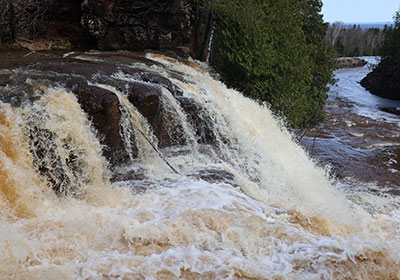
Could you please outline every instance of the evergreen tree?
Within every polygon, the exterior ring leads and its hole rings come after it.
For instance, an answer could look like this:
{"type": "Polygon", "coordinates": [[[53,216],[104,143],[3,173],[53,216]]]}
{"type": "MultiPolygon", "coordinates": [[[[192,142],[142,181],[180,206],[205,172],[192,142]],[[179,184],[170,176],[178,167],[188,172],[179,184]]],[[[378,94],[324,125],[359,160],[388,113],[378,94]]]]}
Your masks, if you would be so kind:
{"type": "Polygon", "coordinates": [[[321,120],[324,115],[323,105],[326,99],[327,83],[331,81],[333,62],[331,52],[324,42],[327,26],[323,21],[320,12],[322,4],[320,0],[242,0],[220,1],[216,0],[208,2],[215,16],[215,32],[211,63],[227,84],[242,91],[245,95],[270,104],[272,109],[275,113],[285,117],[291,127],[300,127],[315,123],[321,120]]]}
{"type": "Polygon", "coordinates": [[[332,49],[327,45],[324,39],[326,35],[328,27],[328,23],[324,23],[321,12],[322,6],[322,0],[307,0],[301,1],[303,8],[301,11],[303,27],[303,31],[306,37],[307,50],[311,61],[311,68],[312,82],[308,91],[310,106],[309,104],[307,118],[303,124],[314,124],[322,120],[324,116],[324,112],[323,107],[327,97],[328,87],[328,83],[332,82],[332,70],[334,66],[333,55],[332,49]]]}
{"type": "Polygon", "coordinates": [[[382,57],[380,62],[361,82],[362,85],[371,92],[380,96],[392,99],[400,100],[400,24],[400,11],[395,13],[394,20],[394,27],[385,28],[385,40],[382,49],[382,57]]]}
{"type": "Polygon", "coordinates": [[[400,11],[399,11],[395,13],[394,20],[394,28],[389,28],[386,30],[386,34],[384,43],[382,49],[382,60],[387,60],[389,64],[390,63],[400,59],[400,11]]]}

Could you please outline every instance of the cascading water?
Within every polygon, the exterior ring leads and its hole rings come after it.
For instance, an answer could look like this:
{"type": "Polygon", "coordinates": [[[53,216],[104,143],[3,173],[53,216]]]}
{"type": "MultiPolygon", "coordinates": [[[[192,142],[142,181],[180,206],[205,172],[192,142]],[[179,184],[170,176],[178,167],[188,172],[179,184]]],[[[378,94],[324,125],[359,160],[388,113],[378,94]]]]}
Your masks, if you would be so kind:
{"type": "MultiPolygon", "coordinates": [[[[121,115],[119,122],[121,136],[129,161],[110,169],[92,123],[96,116],[88,117],[72,92],[60,83],[55,86],[36,88],[30,102],[14,105],[4,102],[0,103],[0,279],[400,279],[400,215],[398,198],[354,190],[342,183],[329,179],[327,169],[316,166],[268,110],[215,80],[202,68],[190,61],[181,61],[160,55],[148,54],[146,62],[135,62],[127,66],[137,70],[123,74],[117,69],[99,78],[98,74],[87,77],[90,86],[110,91],[117,96],[121,115]],[[160,126],[145,117],[147,113],[122,86],[109,85],[107,78],[118,85],[133,84],[139,88],[153,84],[142,72],[158,73],[154,96],[159,96],[158,109],[160,126]],[[109,180],[113,172],[122,173],[132,170],[137,175],[118,180],[109,180]],[[175,141],[169,146],[156,137],[157,133],[175,141]]],[[[83,58],[99,63],[108,62],[101,54],[88,53],[83,58]]],[[[2,87],[5,98],[11,87],[2,87]]],[[[38,80],[43,72],[33,73],[38,80]]],[[[58,81],[59,75],[48,79],[58,81]]]]}

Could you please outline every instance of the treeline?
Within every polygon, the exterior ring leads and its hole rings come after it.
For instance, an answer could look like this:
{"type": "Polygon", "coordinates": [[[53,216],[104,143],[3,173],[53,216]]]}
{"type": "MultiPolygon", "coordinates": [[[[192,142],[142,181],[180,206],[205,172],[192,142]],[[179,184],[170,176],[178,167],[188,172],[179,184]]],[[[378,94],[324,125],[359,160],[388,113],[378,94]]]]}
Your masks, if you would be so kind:
{"type": "Polygon", "coordinates": [[[382,48],[382,54],[380,62],[361,82],[362,85],[372,93],[387,98],[400,100],[400,11],[396,11],[394,18],[394,28],[388,28],[385,35],[385,39],[382,48]]]}
{"type": "Polygon", "coordinates": [[[212,36],[212,43],[210,63],[228,85],[241,91],[247,96],[269,104],[272,111],[286,119],[288,124],[293,127],[304,127],[321,121],[324,117],[323,107],[326,101],[328,88],[327,84],[332,81],[332,70],[334,65],[333,54],[324,39],[329,25],[323,22],[321,13],[322,2],[318,0],[232,0],[228,1],[218,0],[197,0],[200,5],[199,41],[199,45],[204,47],[197,53],[202,53],[201,57],[205,58],[207,42],[212,36]]]}
{"type": "Polygon", "coordinates": [[[327,43],[332,46],[337,56],[343,57],[366,56],[380,56],[382,53],[382,46],[386,34],[393,28],[385,25],[384,29],[374,28],[361,28],[360,25],[354,25],[351,27],[346,27],[342,22],[336,22],[329,26],[326,37],[327,43]]]}

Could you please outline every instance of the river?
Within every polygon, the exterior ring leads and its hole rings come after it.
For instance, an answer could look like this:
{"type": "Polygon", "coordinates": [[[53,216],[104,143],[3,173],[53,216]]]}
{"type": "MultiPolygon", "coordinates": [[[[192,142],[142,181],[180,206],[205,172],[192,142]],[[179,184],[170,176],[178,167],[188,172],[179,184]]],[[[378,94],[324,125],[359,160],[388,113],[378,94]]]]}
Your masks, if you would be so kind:
{"type": "Polygon", "coordinates": [[[400,116],[392,113],[385,112],[385,108],[400,108],[400,101],[385,99],[374,95],[365,90],[359,83],[378,60],[374,57],[364,57],[368,64],[360,68],[340,69],[335,72],[336,84],[332,86],[328,96],[326,108],[327,116],[325,122],[307,132],[301,142],[306,149],[316,158],[321,160],[322,164],[330,164],[333,174],[342,180],[361,182],[365,184],[380,188],[380,191],[386,191],[396,194],[400,194],[400,116]]]}
{"type": "Polygon", "coordinates": [[[362,91],[355,82],[367,69],[338,70],[336,74],[339,82],[331,91],[327,107],[329,120],[302,140],[304,145],[312,144],[309,155],[268,109],[232,90],[209,75],[205,65],[152,53],[145,54],[89,52],[85,53],[3,54],[0,85],[0,271],[0,279],[373,279],[400,279],[400,200],[395,194],[398,166],[398,150],[394,144],[398,141],[397,117],[368,109],[377,106],[353,95],[346,87],[362,91]],[[90,116],[87,109],[97,100],[81,101],[80,86],[86,86],[88,96],[94,92],[97,99],[106,94],[115,101],[105,100],[103,106],[116,104],[120,117],[116,128],[122,141],[121,149],[126,156],[124,164],[112,166],[105,157],[112,146],[105,147],[99,134],[103,126],[93,127],[102,116],[96,106],[90,116]],[[158,96],[157,107],[148,118],[132,97],[138,88],[150,89],[143,94],[158,96]],[[154,123],[154,115],[161,112],[169,117],[154,123]],[[198,109],[192,116],[184,109],[188,104],[198,109]]]}

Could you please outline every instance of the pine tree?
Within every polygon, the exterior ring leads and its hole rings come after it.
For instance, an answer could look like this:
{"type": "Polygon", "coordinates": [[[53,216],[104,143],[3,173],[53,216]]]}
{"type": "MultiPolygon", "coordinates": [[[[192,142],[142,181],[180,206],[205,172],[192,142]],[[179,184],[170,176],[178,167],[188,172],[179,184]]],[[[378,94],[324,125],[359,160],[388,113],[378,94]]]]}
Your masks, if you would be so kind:
{"type": "Polygon", "coordinates": [[[395,13],[394,20],[394,27],[385,28],[385,40],[382,49],[382,57],[380,63],[361,81],[361,85],[363,86],[371,92],[380,96],[392,99],[400,100],[400,28],[400,11],[395,13]]]}
{"type": "Polygon", "coordinates": [[[323,21],[320,12],[322,4],[320,0],[239,0],[223,1],[216,0],[209,2],[215,16],[215,32],[211,63],[227,84],[242,91],[246,95],[262,102],[268,102],[275,113],[284,117],[292,127],[301,127],[320,121],[324,115],[323,106],[326,100],[327,84],[332,78],[332,69],[333,65],[332,54],[324,42],[327,26],[323,21]]]}

